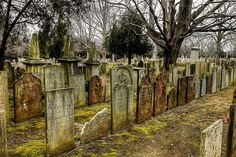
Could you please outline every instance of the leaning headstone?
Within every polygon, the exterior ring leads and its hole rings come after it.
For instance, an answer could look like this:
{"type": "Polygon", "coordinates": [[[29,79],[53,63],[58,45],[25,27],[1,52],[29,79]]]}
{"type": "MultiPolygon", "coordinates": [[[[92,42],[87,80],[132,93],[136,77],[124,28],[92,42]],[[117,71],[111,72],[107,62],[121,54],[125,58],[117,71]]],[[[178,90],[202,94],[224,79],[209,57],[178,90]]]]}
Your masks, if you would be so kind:
{"type": "Polygon", "coordinates": [[[102,97],[103,97],[102,93],[103,93],[102,83],[101,79],[97,76],[93,76],[89,82],[88,85],[88,105],[92,105],[94,104],[101,103],[102,101],[102,97]]]}
{"type": "Polygon", "coordinates": [[[35,77],[31,74],[25,73],[20,79],[16,81],[14,87],[15,104],[14,108],[15,110],[14,114],[16,123],[17,122],[22,122],[30,119],[36,117],[41,116],[43,111],[42,100],[42,94],[41,83],[39,79],[35,77]]]}
{"type": "Polygon", "coordinates": [[[178,106],[181,106],[186,104],[187,98],[186,99],[187,95],[187,91],[188,83],[187,77],[182,77],[178,79],[178,82],[177,95],[178,106]]]}
{"type": "Polygon", "coordinates": [[[46,129],[47,155],[52,156],[71,149],[75,147],[74,136],[74,102],[73,89],[71,88],[65,88],[67,89],[62,89],[50,90],[46,91],[46,129]]]}
{"type": "Polygon", "coordinates": [[[221,157],[222,143],[223,125],[223,120],[218,120],[215,122],[207,128],[201,132],[201,136],[200,153],[200,157],[221,157]]]}
{"type": "Polygon", "coordinates": [[[0,109],[0,156],[2,157],[6,157],[8,156],[7,147],[7,124],[6,115],[4,111],[0,109]]]}
{"type": "Polygon", "coordinates": [[[166,77],[164,73],[162,73],[157,76],[156,81],[154,85],[154,99],[153,114],[154,116],[163,112],[167,109],[166,96],[166,77]]]}
{"type": "Polygon", "coordinates": [[[65,76],[64,68],[62,66],[56,65],[49,65],[51,66],[46,66],[45,69],[45,90],[49,90],[61,88],[65,88],[65,79],[64,74],[65,76]]]}
{"type": "Polygon", "coordinates": [[[132,71],[133,71],[131,66],[118,66],[120,67],[112,68],[111,71],[111,89],[112,97],[111,104],[112,114],[111,112],[112,118],[112,133],[122,129],[123,128],[127,127],[131,124],[133,117],[133,110],[132,103],[133,105],[132,82],[132,71]]]}
{"type": "Polygon", "coordinates": [[[194,77],[192,76],[188,76],[187,79],[187,95],[186,102],[188,103],[192,101],[195,97],[195,93],[194,82],[194,77]]]}
{"type": "Polygon", "coordinates": [[[9,102],[8,87],[8,83],[7,72],[3,71],[0,71],[0,83],[1,81],[0,86],[0,110],[4,110],[6,112],[7,118],[8,120],[9,118],[9,102]]]}
{"type": "Polygon", "coordinates": [[[90,121],[85,123],[83,127],[80,135],[80,139],[81,143],[85,143],[98,139],[102,137],[104,137],[108,135],[108,131],[109,127],[108,122],[109,121],[108,116],[108,111],[106,108],[96,114],[90,121]]]}
{"type": "Polygon", "coordinates": [[[138,88],[138,92],[136,112],[136,122],[139,123],[140,123],[152,117],[153,107],[152,102],[153,102],[152,98],[153,92],[153,88],[152,83],[148,75],[146,75],[146,76],[139,87],[138,88]]]}
{"type": "MultiPolygon", "coordinates": [[[[236,105],[234,104],[230,106],[230,112],[229,123],[228,130],[227,145],[227,149],[226,153],[227,152],[226,156],[229,157],[235,157],[236,155],[236,105]]],[[[234,96],[236,96],[235,93],[234,96]]]]}

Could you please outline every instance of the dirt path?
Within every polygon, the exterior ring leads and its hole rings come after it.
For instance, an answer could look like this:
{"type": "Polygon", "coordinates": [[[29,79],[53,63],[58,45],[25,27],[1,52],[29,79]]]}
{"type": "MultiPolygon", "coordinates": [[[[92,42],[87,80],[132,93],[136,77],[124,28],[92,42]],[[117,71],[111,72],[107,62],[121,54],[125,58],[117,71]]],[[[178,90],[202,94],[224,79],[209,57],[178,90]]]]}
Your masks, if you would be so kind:
{"type": "MultiPolygon", "coordinates": [[[[93,143],[90,143],[84,146],[80,146],[71,156],[115,156],[146,157],[199,157],[200,133],[203,130],[216,120],[224,117],[224,115],[228,112],[229,106],[232,103],[234,87],[218,92],[218,93],[199,98],[184,106],[173,109],[146,122],[140,125],[135,125],[129,130],[123,131],[118,134],[109,136],[107,139],[97,141],[93,143]]],[[[223,157],[225,152],[225,147],[227,127],[227,122],[224,125],[224,136],[223,157]]]]}

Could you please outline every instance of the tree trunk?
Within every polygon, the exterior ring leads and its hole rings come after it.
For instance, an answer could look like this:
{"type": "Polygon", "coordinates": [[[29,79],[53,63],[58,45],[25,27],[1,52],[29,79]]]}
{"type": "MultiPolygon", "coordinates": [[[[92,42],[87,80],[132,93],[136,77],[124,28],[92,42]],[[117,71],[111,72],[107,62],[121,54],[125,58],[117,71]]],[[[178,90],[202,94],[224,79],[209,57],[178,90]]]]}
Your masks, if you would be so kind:
{"type": "Polygon", "coordinates": [[[167,71],[169,70],[169,66],[171,65],[175,65],[177,61],[179,52],[182,44],[182,42],[178,42],[180,43],[176,43],[172,45],[170,49],[165,49],[164,52],[164,70],[168,70],[167,71]]]}
{"type": "Polygon", "coordinates": [[[4,58],[5,54],[4,56],[5,52],[5,50],[1,45],[0,52],[0,71],[2,71],[4,67],[4,62],[5,56],[4,58]]]}

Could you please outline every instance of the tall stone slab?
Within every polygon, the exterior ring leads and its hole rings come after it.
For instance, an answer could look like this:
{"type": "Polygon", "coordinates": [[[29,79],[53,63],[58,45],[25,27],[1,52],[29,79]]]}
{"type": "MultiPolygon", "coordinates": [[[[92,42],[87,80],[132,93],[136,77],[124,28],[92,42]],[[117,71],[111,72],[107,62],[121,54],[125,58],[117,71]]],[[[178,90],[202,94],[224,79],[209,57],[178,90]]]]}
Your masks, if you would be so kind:
{"type": "Polygon", "coordinates": [[[12,88],[13,86],[14,80],[15,82],[14,72],[14,68],[11,64],[11,62],[7,61],[5,61],[4,64],[4,71],[6,71],[8,76],[8,87],[12,88]]]}
{"type": "Polygon", "coordinates": [[[137,89],[139,85],[140,85],[142,80],[145,76],[145,72],[146,72],[145,68],[140,68],[134,67],[133,70],[133,91],[134,99],[136,99],[137,95],[137,89]]]}
{"type": "Polygon", "coordinates": [[[217,77],[216,75],[217,81],[217,87],[216,85],[217,89],[216,87],[217,91],[220,91],[222,82],[221,80],[222,80],[221,74],[222,76],[222,72],[220,68],[217,68],[217,77]]]}
{"type": "Polygon", "coordinates": [[[205,96],[206,94],[206,89],[207,83],[206,78],[206,74],[203,74],[201,81],[201,96],[205,96]]]}
{"type": "Polygon", "coordinates": [[[64,74],[65,76],[64,68],[62,66],[56,65],[49,65],[51,66],[46,66],[45,69],[45,82],[44,80],[45,84],[45,89],[48,90],[56,89],[61,88],[65,88],[65,78],[64,74]]]}
{"type": "Polygon", "coordinates": [[[201,136],[200,153],[200,157],[221,157],[222,144],[223,126],[223,122],[222,120],[218,120],[215,122],[207,128],[201,132],[201,136]]]}
{"type": "Polygon", "coordinates": [[[182,77],[178,79],[178,83],[177,94],[177,98],[178,106],[181,106],[186,104],[187,100],[187,96],[188,82],[188,77],[182,77]]]}
{"type": "Polygon", "coordinates": [[[222,69],[221,82],[221,89],[225,89],[226,87],[226,70],[224,69],[222,69]]]}
{"type": "Polygon", "coordinates": [[[95,75],[95,77],[94,75],[88,83],[88,105],[92,105],[95,104],[100,103],[102,102],[103,94],[102,96],[103,92],[102,81],[99,77],[95,75]]]}
{"type": "Polygon", "coordinates": [[[4,111],[5,110],[1,110],[0,108],[0,156],[2,157],[6,157],[8,156],[7,147],[7,124],[6,115],[4,111]]]}
{"type": "Polygon", "coordinates": [[[46,139],[47,155],[52,156],[56,155],[62,152],[67,151],[75,147],[74,136],[74,103],[73,88],[63,88],[65,89],[47,90],[46,93],[46,139]]]}
{"type": "Polygon", "coordinates": [[[167,93],[167,105],[168,109],[171,109],[177,107],[177,92],[175,88],[171,88],[167,93]]]}
{"type": "Polygon", "coordinates": [[[15,99],[14,108],[14,112],[15,122],[22,122],[30,119],[36,117],[41,116],[43,111],[42,99],[42,95],[41,82],[40,80],[31,74],[25,73],[20,79],[15,82],[14,89],[14,95],[15,99]]]}
{"type": "Polygon", "coordinates": [[[217,90],[217,74],[216,69],[213,69],[212,78],[212,93],[215,93],[217,90]]]}
{"type": "Polygon", "coordinates": [[[153,98],[152,100],[153,92],[153,88],[151,80],[147,74],[146,76],[139,87],[138,88],[137,100],[136,115],[136,122],[139,123],[140,123],[150,118],[151,118],[153,111],[153,104],[152,106],[153,98]]]}
{"type": "Polygon", "coordinates": [[[207,74],[206,77],[206,94],[211,94],[212,92],[212,85],[213,75],[211,74],[207,74]]]}
{"type": "Polygon", "coordinates": [[[0,110],[2,110],[6,112],[7,118],[8,120],[9,118],[9,102],[8,87],[8,83],[7,72],[5,71],[0,71],[0,83],[1,81],[0,86],[0,110]]]}
{"type": "Polygon", "coordinates": [[[111,103],[111,115],[112,115],[111,119],[112,125],[111,123],[112,129],[112,133],[113,133],[122,129],[123,128],[127,127],[131,124],[133,117],[133,106],[132,108],[133,101],[132,84],[133,86],[132,77],[132,71],[133,71],[131,66],[120,66],[111,69],[111,94],[112,98],[111,103]]]}
{"type": "Polygon", "coordinates": [[[83,106],[87,103],[86,100],[86,94],[85,83],[85,79],[84,74],[77,74],[79,75],[75,75],[69,76],[69,87],[73,88],[74,90],[73,89],[75,104],[76,108],[78,106],[83,106]]]}
{"type": "Polygon", "coordinates": [[[160,114],[166,110],[167,109],[166,94],[166,82],[165,82],[167,78],[164,73],[162,73],[157,76],[156,81],[154,85],[154,99],[153,114],[154,116],[158,114],[160,114]]]}
{"type": "Polygon", "coordinates": [[[195,92],[194,81],[194,77],[192,76],[188,76],[187,79],[187,95],[186,102],[188,103],[192,101],[195,97],[195,92]]]}
{"type": "MultiPolygon", "coordinates": [[[[229,157],[235,157],[236,155],[236,106],[234,102],[233,105],[230,106],[230,112],[229,110],[230,114],[229,121],[228,132],[227,143],[227,147],[226,156],[229,157]]],[[[234,93],[234,97],[236,96],[234,93]]]]}
{"type": "Polygon", "coordinates": [[[194,88],[195,86],[195,98],[199,98],[201,94],[201,81],[198,77],[195,81],[194,88]]]}

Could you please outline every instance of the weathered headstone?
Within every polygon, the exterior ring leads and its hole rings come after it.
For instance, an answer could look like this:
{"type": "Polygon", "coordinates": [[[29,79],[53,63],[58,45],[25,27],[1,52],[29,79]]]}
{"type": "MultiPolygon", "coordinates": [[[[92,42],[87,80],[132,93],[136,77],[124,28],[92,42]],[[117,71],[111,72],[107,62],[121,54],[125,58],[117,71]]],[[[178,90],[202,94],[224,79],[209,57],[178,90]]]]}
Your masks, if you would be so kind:
{"type": "Polygon", "coordinates": [[[20,79],[15,82],[14,90],[15,102],[14,106],[15,112],[14,111],[15,121],[18,122],[22,122],[38,116],[41,116],[43,111],[42,100],[42,94],[41,83],[39,79],[35,77],[31,74],[25,73],[20,79]]]}
{"type": "Polygon", "coordinates": [[[181,106],[186,104],[187,98],[187,94],[188,82],[188,78],[186,77],[182,77],[178,79],[178,82],[177,95],[178,106],[181,106]]]}
{"type": "Polygon", "coordinates": [[[80,139],[81,143],[86,143],[100,138],[108,135],[108,131],[109,127],[108,122],[109,121],[108,116],[108,111],[106,108],[96,114],[90,121],[85,123],[83,127],[80,135],[80,139]]]}
{"type": "Polygon", "coordinates": [[[202,131],[201,136],[200,153],[200,157],[221,157],[222,143],[223,126],[223,122],[222,120],[218,120],[215,122],[207,128],[206,129],[202,131]]]}
{"type": "Polygon", "coordinates": [[[187,95],[186,102],[188,103],[192,101],[193,99],[194,101],[195,95],[194,80],[194,77],[192,76],[188,76],[187,81],[187,95]]]}
{"type": "Polygon", "coordinates": [[[195,88],[195,98],[199,98],[201,93],[201,81],[198,77],[195,81],[195,86],[194,84],[195,88]]]}
{"type": "Polygon", "coordinates": [[[146,76],[139,87],[138,88],[137,100],[136,115],[136,122],[139,123],[140,123],[150,118],[151,118],[153,111],[153,107],[152,102],[153,102],[152,98],[153,94],[153,88],[152,83],[148,75],[146,75],[146,76]]]}
{"type": "Polygon", "coordinates": [[[206,79],[206,74],[203,74],[201,81],[201,96],[205,96],[206,94],[206,88],[207,84],[206,79]]]}
{"type": "Polygon", "coordinates": [[[0,86],[0,110],[6,111],[5,112],[8,120],[9,118],[9,102],[8,87],[8,83],[7,72],[3,71],[0,71],[0,83],[1,81],[0,86]]]}
{"type": "MultiPolygon", "coordinates": [[[[226,156],[229,157],[235,157],[236,155],[236,105],[234,104],[230,106],[230,111],[229,124],[228,129],[227,146],[227,152],[226,156]]],[[[236,96],[234,93],[234,97],[236,96]]]]}
{"type": "Polygon", "coordinates": [[[14,74],[14,68],[9,61],[5,61],[4,64],[4,71],[6,71],[8,76],[8,87],[12,88],[13,87],[14,79],[15,81],[14,74]]]}
{"type": "Polygon", "coordinates": [[[71,149],[75,146],[74,139],[74,102],[73,89],[71,88],[65,88],[67,89],[62,89],[50,90],[46,91],[46,133],[47,151],[48,156],[52,156],[71,149]]]}
{"type": "Polygon", "coordinates": [[[112,92],[111,108],[112,114],[111,112],[112,118],[112,133],[116,132],[117,131],[130,125],[132,121],[133,117],[133,110],[132,103],[133,105],[132,80],[132,71],[133,71],[131,66],[118,66],[120,67],[112,68],[111,71],[111,94],[112,92]]]}
{"type": "Polygon", "coordinates": [[[224,69],[222,69],[221,82],[221,89],[225,89],[226,87],[226,70],[224,69]]]}
{"type": "Polygon", "coordinates": [[[163,112],[167,109],[166,94],[166,77],[164,73],[162,73],[157,76],[156,81],[154,85],[154,99],[153,114],[154,116],[163,112]]]}
{"type": "Polygon", "coordinates": [[[217,75],[216,77],[217,74],[216,69],[213,69],[212,74],[212,93],[215,93],[217,88],[217,75]]]}
{"type": "Polygon", "coordinates": [[[5,110],[1,110],[0,108],[0,156],[2,157],[6,157],[8,156],[7,147],[7,124],[6,115],[4,111],[5,110]]]}
{"type": "Polygon", "coordinates": [[[86,98],[85,83],[85,79],[83,74],[78,74],[80,75],[73,75],[69,77],[69,87],[73,88],[74,90],[73,89],[75,103],[76,107],[79,106],[84,106],[86,103],[86,98]]]}
{"type": "Polygon", "coordinates": [[[103,97],[102,93],[103,93],[102,83],[101,79],[97,76],[93,76],[89,82],[88,85],[88,105],[92,105],[97,103],[101,103],[102,101],[102,95],[103,97]]]}
{"type": "Polygon", "coordinates": [[[211,94],[212,92],[212,74],[207,74],[206,77],[206,94],[211,94]]]}
{"type": "Polygon", "coordinates": [[[64,68],[62,66],[56,65],[49,65],[51,66],[46,66],[45,69],[45,90],[49,90],[61,88],[65,88],[65,79],[64,74],[65,76],[64,68]]]}
{"type": "Polygon", "coordinates": [[[177,105],[177,93],[175,88],[172,88],[168,91],[167,96],[167,105],[168,109],[171,109],[176,107],[177,105]]]}

